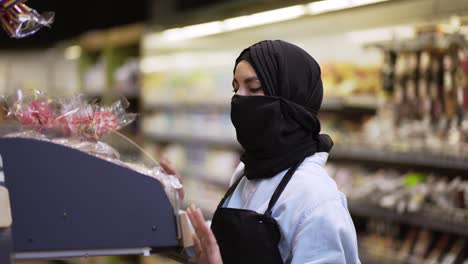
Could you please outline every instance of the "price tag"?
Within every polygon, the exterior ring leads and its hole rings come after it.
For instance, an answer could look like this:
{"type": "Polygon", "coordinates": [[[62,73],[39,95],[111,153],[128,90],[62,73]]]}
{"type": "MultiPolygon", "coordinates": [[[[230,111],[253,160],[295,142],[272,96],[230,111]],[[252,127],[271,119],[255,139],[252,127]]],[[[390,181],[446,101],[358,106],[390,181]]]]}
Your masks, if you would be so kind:
{"type": "Polygon", "coordinates": [[[194,229],[190,221],[186,212],[182,211],[179,214],[181,224],[182,234],[182,238],[180,242],[184,248],[191,247],[194,245],[193,237],[194,231],[194,229]]]}
{"type": "Polygon", "coordinates": [[[8,228],[12,223],[10,204],[8,191],[4,186],[0,186],[0,228],[8,228]]]}

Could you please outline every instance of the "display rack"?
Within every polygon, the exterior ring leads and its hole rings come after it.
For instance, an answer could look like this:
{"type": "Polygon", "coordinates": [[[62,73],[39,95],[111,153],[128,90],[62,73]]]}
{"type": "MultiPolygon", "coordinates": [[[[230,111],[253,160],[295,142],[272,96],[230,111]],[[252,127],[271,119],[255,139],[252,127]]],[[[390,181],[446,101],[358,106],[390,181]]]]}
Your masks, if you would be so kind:
{"type": "Polygon", "coordinates": [[[415,213],[403,213],[401,214],[391,210],[368,204],[365,202],[349,201],[348,204],[349,209],[352,215],[359,217],[378,219],[390,222],[394,222],[415,227],[426,228],[430,230],[437,231],[447,234],[459,235],[464,236],[468,236],[468,224],[460,222],[458,223],[453,221],[441,219],[430,215],[431,214],[415,213]]]}
{"type": "MultiPolygon", "coordinates": [[[[457,173],[463,175],[468,171],[468,162],[466,158],[449,155],[435,154],[427,152],[403,151],[398,151],[387,149],[377,149],[367,148],[361,145],[355,145],[349,146],[336,144],[330,154],[330,160],[335,161],[354,161],[370,163],[383,164],[395,167],[411,167],[414,169],[418,168],[449,172],[457,173]]],[[[235,139],[225,138],[218,138],[184,134],[152,133],[146,135],[147,138],[156,142],[162,143],[194,144],[210,146],[216,146],[230,148],[239,151],[243,149],[235,139]]]]}
{"type": "Polygon", "coordinates": [[[355,145],[351,146],[341,145],[336,145],[330,154],[330,160],[339,160],[356,161],[369,163],[384,164],[393,167],[410,167],[413,169],[428,169],[434,171],[439,171],[450,172],[457,174],[464,175],[468,170],[468,162],[466,158],[450,155],[436,154],[428,152],[402,151],[398,151],[387,149],[374,149],[355,145]]]}
{"type": "Polygon", "coordinates": [[[366,250],[362,249],[359,250],[360,254],[360,257],[361,263],[372,264],[407,264],[395,259],[389,260],[388,258],[387,260],[381,259],[379,258],[378,260],[370,254],[364,251],[366,250]]]}
{"type": "Polygon", "coordinates": [[[434,34],[430,31],[428,35],[423,33],[417,38],[408,39],[402,40],[397,40],[376,42],[368,43],[364,46],[367,48],[379,48],[383,50],[406,51],[404,52],[413,51],[419,51],[423,49],[447,49],[454,45],[464,47],[468,46],[468,42],[463,34],[453,33],[448,35],[438,34],[439,35],[434,34]]]}
{"type": "MultiPolygon", "coordinates": [[[[332,97],[328,98],[324,98],[321,109],[323,111],[360,111],[366,113],[375,114],[379,104],[380,98],[373,96],[353,96],[346,98],[332,97]]],[[[189,112],[196,111],[211,112],[226,113],[230,112],[230,103],[216,103],[214,102],[210,103],[196,102],[186,103],[162,103],[145,105],[145,109],[150,112],[160,111],[165,112],[189,112]]]]}
{"type": "MultiPolygon", "coordinates": [[[[52,259],[97,255],[148,254],[152,252],[164,252],[179,249],[179,235],[174,208],[171,204],[161,183],[157,180],[113,163],[61,145],[30,139],[0,138],[0,154],[3,159],[3,166],[6,186],[10,193],[11,208],[14,221],[11,228],[13,249],[11,256],[13,260],[52,259]]],[[[7,240],[7,232],[0,232],[0,241],[7,240]]],[[[0,255],[5,255],[5,247],[0,247],[0,255]]]]}

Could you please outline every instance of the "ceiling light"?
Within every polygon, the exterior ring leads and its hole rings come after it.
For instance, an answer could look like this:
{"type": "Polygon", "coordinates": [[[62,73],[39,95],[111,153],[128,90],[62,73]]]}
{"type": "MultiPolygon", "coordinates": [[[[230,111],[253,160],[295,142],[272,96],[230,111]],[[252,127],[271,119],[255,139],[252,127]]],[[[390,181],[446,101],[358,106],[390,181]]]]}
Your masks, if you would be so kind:
{"type": "Polygon", "coordinates": [[[351,1],[349,0],[325,0],[323,1],[319,1],[311,3],[307,5],[308,12],[311,14],[315,14],[327,12],[334,11],[347,8],[351,6],[351,1]]]}
{"type": "Polygon", "coordinates": [[[163,31],[162,34],[163,39],[171,41],[194,38],[199,37],[216,34],[222,32],[223,23],[219,21],[210,22],[196,25],[195,25],[163,31]]]}
{"type": "Polygon", "coordinates": [[[307,5],[307,7],[308,13],[313,14],[317,14],[334,11],[360,6],[377,3],[387,1],[389,0],[325,0],[321,1],[313,2],[307,5]]]}
{"type": "Polygon", "coordinates": [[[307,13],[312,15],[326,12],[335,11],[358,6],[387,1],[390,0],[323,0],[304,5],[297,5],[253,14],[249,15],[231,18],[221,21],[216,21],[179,28],[170,29],[160,32],[146,35],[143,41],[143,47],[154,47],[166,45],[175,41],[189,39],[217,34],[236,30],[246,28],[290,20],[306,15],[307,13]]]}
{"type": "Polygon", "coordinates": [[[354,6],[361,6],[371,4],[382,2],[389,1],[387,0],[351,0],[351,5],[354,6]]]}
{"type": "Polygon", "coordinates": [[[306,13],[305,7],[301,5],[294,6],[263,12],[250,15],[244,16],[228,19],[224,21],[224,27],[226,31],[228,31],[256,26],[294,19],[300,17],[306,13]]]}

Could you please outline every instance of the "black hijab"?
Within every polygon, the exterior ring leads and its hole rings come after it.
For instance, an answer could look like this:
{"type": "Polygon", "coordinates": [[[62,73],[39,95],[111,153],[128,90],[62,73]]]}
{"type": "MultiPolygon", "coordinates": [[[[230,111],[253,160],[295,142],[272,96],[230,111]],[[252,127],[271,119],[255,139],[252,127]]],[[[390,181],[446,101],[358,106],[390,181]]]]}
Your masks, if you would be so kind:
{"type": "Polygon", "coordinates": [[[266,96],[234,96],[232,102],[231,118],[236,130],[238,140],[244,149],[241,160],[245,165],[245,176],[250,179],[269,178],[290,167],[299,161],[318,152],[329,152],[334,144],[328,135],[320,135],[320,122],[317,116],[320,109],[323,97],[323,90],[320,67],[316,61],[304,50],[290,43],[279,40],[260,42],[244,50],[236,60],[236,66],[242,60],[248,61],[255,70],[266,96]]]}

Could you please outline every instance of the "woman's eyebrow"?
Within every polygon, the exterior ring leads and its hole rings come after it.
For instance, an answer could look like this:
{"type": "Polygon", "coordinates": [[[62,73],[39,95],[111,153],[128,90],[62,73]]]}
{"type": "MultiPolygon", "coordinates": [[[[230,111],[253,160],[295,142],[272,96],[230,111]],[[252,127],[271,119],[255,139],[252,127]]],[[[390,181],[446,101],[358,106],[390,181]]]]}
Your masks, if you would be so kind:
{"type": "Polygon", "coordinates": [[[244,80],[244,83],[249,83],[254,81],[258,81],[259,80],[257,76],[251,76],[253,77],[249,77],[244,80]]]}

